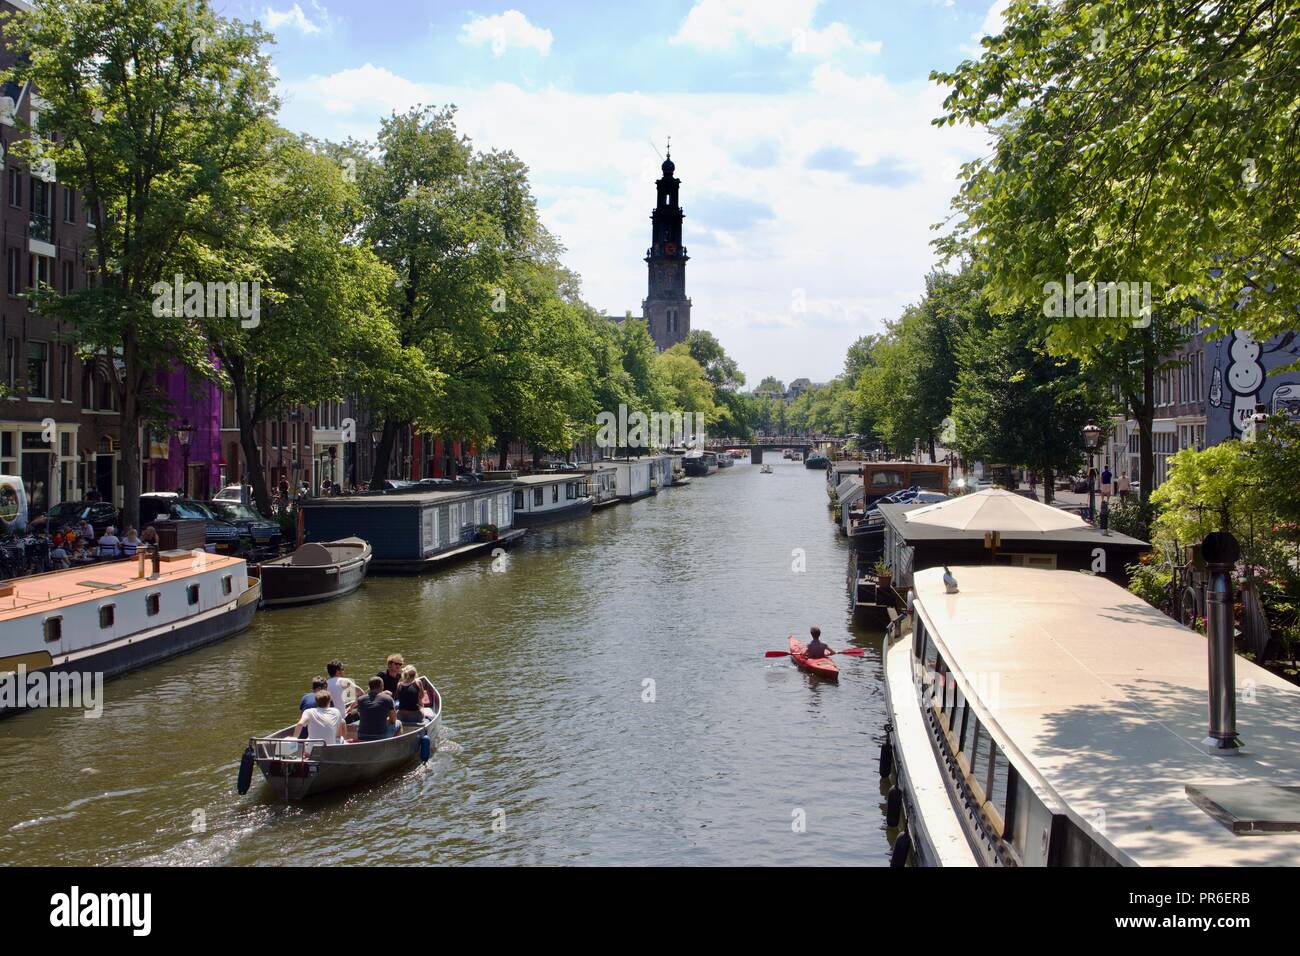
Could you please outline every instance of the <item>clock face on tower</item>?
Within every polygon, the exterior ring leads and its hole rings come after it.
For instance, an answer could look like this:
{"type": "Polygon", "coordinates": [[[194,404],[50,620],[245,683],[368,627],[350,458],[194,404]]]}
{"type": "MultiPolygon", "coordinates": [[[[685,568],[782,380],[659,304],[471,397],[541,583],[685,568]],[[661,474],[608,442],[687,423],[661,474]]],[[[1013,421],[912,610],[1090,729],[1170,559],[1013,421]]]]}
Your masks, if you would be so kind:
{"type": "Polygon", "coordinates": [[[665,245],[665,254],[671,256],[676,254],[676,245],[670,242],[665,245]]]}

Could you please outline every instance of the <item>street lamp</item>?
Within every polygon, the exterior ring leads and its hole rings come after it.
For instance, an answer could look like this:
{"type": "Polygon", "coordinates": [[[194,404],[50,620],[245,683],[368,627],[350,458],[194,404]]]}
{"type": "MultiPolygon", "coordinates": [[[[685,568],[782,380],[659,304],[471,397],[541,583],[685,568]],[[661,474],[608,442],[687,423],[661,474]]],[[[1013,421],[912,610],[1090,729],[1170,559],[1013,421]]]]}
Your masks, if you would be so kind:
{"type": "Polygon", "coordinates": [[[183,461],[183,492],[185,497],[189,498],[189,480],[188,475],[191,443],[196,428],[186,418],[177,429],[177,436],[181,446],[183,461]]]}
{"type": "Polygon", "coordinates": [[[1102,429],[1090,420],[1082,429],[1084,443],[1088,453],[1089,520],[1095,522],[1095,509],[1094,456],[1102,437],[1102,429]]]}

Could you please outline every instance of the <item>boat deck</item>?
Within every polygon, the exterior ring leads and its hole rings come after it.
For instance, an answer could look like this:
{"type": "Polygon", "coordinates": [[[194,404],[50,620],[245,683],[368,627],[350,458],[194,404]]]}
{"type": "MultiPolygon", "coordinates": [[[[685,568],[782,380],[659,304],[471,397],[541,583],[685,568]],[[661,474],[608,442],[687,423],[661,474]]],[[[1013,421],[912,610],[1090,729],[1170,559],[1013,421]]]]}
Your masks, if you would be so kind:
{"type": "Polygon", "coordinates": [[[944,594],[941,567],[916,573],[917,600],[928,628],[961,683],[971,676],[996,677],[996,693],[980,694],[976,708],[995,725],[1014,753],[1016,765],[1032,768],[1077,824],[1125,860],[1140,865],[1183,866],[1296,865],[1300,860],[1300,831],[1237,835],[1191,801],[1185,788],[1244,783],[1256,793],[1300,785],[1300,688],[1238,656],[1235,662],[1238,692],[1237,727],[1245,748],[1235,755],[1208,752],[1200,743],[1207,734],[1208,676],[1206,640],[1105,579],[1088,574],[1020,568],[978,566],[952,568],[960,593],[944,594]]]}
{"type": "Polygon", "coordinates": [[[190,574],[196,570],[212,570],[245,564],[244,559],[203,552],[163,552],[159,577],[152,577],[152,563],[146,559],[146,577],[138,577],[139,565],[137,558],[95,563],[85,566],[14,579],[0,585],[0,622],[17,618],[42,605],[65,605],[103,598],[106,593],[120,593],[157,588],[157,581],[190,574]]]}

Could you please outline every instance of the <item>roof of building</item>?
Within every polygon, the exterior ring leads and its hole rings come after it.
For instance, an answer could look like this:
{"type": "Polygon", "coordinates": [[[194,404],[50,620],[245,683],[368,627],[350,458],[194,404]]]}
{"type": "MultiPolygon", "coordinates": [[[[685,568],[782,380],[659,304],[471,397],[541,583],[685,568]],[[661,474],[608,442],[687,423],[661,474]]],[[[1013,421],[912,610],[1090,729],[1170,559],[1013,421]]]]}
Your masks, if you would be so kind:
{"type": "Polygon", "coordinates": [[[1300,809],[1295,797],[1276,788],[1300,786],[1300,688],[1243,658],[1235,658],[1237,685],[1251,688],[1254,698],[1237,709],[1237,727],[1245,746],[1236,756],[1208,752],[1200,743],[1207,735],[1208,671],[1205,638],[1173,621],[1134,595],[1102,577],[1074,572],[991,566],[951,567],[959,592],[946,594],[940,567],[918,572],[914,579],[918,608],[961,689],[1019,769],[1041,775],[1039,782],[1085,832],[1139,865],[1293,865],[1300,856],[1300,832],[1237,835],[1190,800],[1186,786],[1240,786],[1246,803],[1273,800],[1300,809]],[[995,682],[970,682],[970,675],[997,675],[995,682]]]}

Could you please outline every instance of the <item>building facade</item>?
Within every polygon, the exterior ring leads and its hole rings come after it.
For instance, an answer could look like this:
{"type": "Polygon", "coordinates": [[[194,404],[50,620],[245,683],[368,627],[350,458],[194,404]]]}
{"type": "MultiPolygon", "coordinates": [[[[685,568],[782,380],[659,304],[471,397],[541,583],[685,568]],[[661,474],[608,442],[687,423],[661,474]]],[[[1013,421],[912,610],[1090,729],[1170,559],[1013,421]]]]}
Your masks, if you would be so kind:
{"type": "Polygon", "coordinates": [[[645,257],[648,269],[648,293],[642,304],[642,316],[658,349],[662,351],[686,339],[691,327],[691,301],[685,294],[685,268],[689,258],[682,242],[684,213],[679,198],[680,180],[674,176],[675,168],[670,151],[661,168],[663,176],[656,182],[657,200],[652,215],[652,241],[645,257]]]}
{"type": "MultiPolygon", "coordinates": [[[[49,160],[29,165],[11,154],[13,146],[33,129],[39,138],[42,101],[29,84],[6,83],[0,91],[0,166],[4,181],[0,204],[0,241],[4,253],[5,289],[0,305],[0,474],[20,476],[28,497],[30,517],[38,516],[60,501],[82,499],[94,488],[104,500],[121,504],[118,393],[120,364],[113,355],[79,355],[71,329],[28,308],[28,292],[42,286],[66,293],[81,289],[94,279],[89,224],[81,193],[58,180],[57,169],[49,160]]],[[[13,53],[0,37],[0,69],[9,70],[15,65],[13,53]]],[[[0,1],[0,11],[11,14],[30,11],[28,3],[0,1]]]]}

